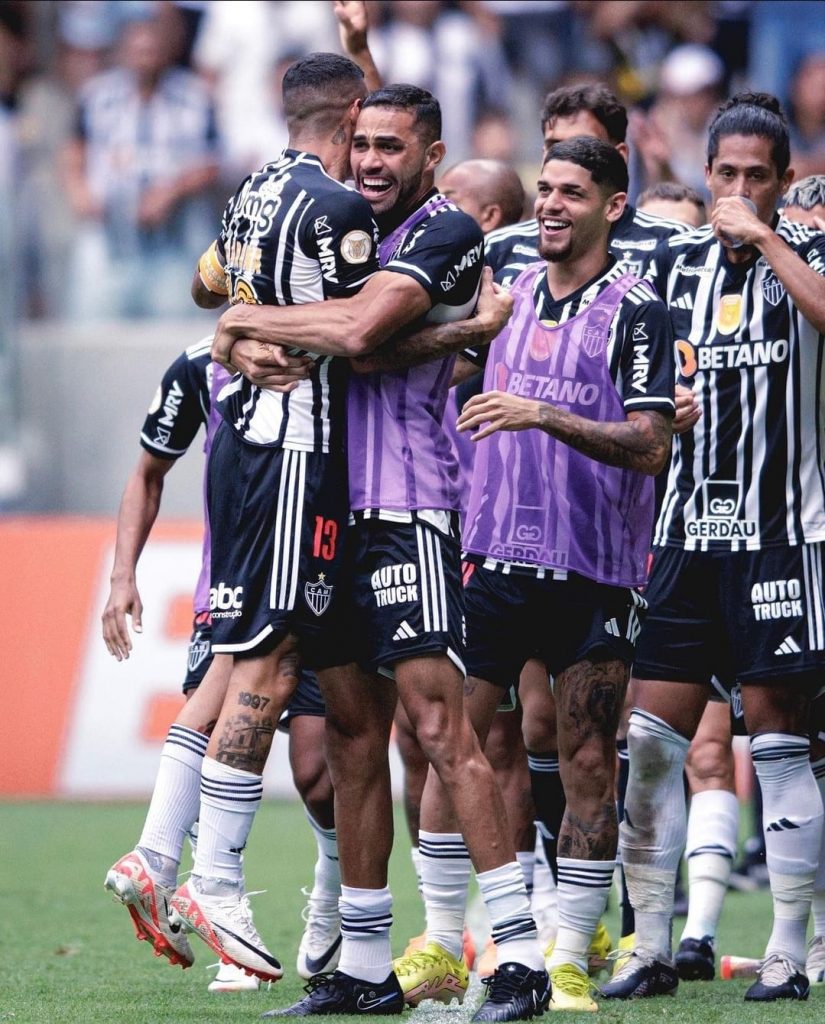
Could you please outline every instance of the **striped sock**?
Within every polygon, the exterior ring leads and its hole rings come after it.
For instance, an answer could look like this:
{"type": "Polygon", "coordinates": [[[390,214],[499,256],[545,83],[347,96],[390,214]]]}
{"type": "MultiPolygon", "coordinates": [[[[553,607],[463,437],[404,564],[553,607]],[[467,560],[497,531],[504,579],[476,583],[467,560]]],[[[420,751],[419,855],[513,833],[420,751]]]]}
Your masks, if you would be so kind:
{"type": "Polygon", "coordinates": [[[544,845],[547,862],[556,880],[557,876],[557,842],[566,806],[566,798],[561,780],[558,754],[547,755],[528,752],[528,766],[534,803],[544,845]]]}
{"type": "Polygon", "coordinates": [[[463,947],[463,932],[469,883],[472,870],[470,857],[461,834],[441,834],[419,830],[419,849],[421,866],[422,892],[426,908],[427,940],[437,943],[454,957],[460,958],[463,947]]]}
{"type": "Polygon", "coordinates": [[[491,937],[497,948],[498,966],[510,962],[518,962],[534,970],[544,969],[543,956],[538,944],[536,927],[532,916],[521,869],[516,860],[477,875],[477,882],[491,922],[491,937]]]}
{"type": "Polygon", "coordinates": [[[316,841],[317,853],[314,876],[313,896],[324,899],[328,898],[337,902],[340,895],[341,885],[341,880],[336,831],[334,827],[330,829],[324,829],[316,822],[310,813],[306,810],[306,816],[315,836],[316,841]]]}
{"type": "Polygon", "coordinates": [[[392,959],[390,943],[390,930],[392,923],[392,897],[388,888],[374,889],[362,889],[342,885],[339,903],[342,936],[341,955],[338,970],[351,977],[377,984],[386,980],[392,970],[392,959]]]}
{"type": "Polygon", "coordinates": [[[199,816],[201,768],[209,738],[199,732],[173,723],[170,729],[163,747],[151,801],[138,845],[141,850],[160,855],[163,864],[156,880],[168,885],[174,885],[186,835],[199,816]]]}
{"type": "Polygon", "coordinates": [[[208,879],[218,878],[243,884],[242,853],[262,798],[263,776],[222,764],[209,757],[204,757],[201,779],[201,805],[198,841],[193,874],[208,879]]]}
{"type": "Polygon", "coordinates": [[[616,864],[615,860],[607,861],[586,860],[558,857],[558,904],[559,926],[554,947],[548,963],[548,969],[566,963],[572,963],[587,971],[589,945],[598,924],[605,910],[616,864]]]}
{"type": "Polygon", "coordinates": [[[701,939],[707,936],[715,937],[738,840],[739,804],[735,794],[725,790],[707,790],[694,795],[690,804],[685,855],[688,865],[689,889],[689,906],[688,915],[681,938],[701,939]]]}

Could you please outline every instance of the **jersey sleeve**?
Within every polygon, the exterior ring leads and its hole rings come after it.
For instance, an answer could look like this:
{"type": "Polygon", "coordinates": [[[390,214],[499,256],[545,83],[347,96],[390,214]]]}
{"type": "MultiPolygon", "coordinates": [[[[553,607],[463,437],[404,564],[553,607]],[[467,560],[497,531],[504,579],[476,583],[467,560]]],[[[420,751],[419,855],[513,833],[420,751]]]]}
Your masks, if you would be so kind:
{"type": "Polygon", "coordinates": [[[343,189],[339,192],[321,197],[314,202],[302,227],[301,246],[306,254],[317,259],[321,268],[325,298],[346,297],[357,292],[378,269],[378,232],[369,203],[353,190],[343,189]]]}
{"type": "Polygon", "coordinates": [[[488,236],[485,240],[485,263],[490,266],[495,276],[506,266],[510,259],[512,250],[512,245],[507,238],[496,238],[488,236]]]}
{"type": "Polygon", "coordinates": [[[626,412],[649,410],[659,411],[668,416],[674,416],[675,365],[673,329],[667,309],[663,302],[653,299],[627,308],[627,316],[622,318],[619,329],[623,332],[621,355],[622,400],[626,412]]]}
{"type": "Polygon", "coordinates": [[[662,300],[666,302],[668,276],[670,267],[671,251],[667,239],[659,242],[652,254],[645,270],[644,277],[652,286],[662,300]]]}
{"type": "Polygon", "coordinates": [[[140,435],[140,442],[143,448],[157,457],[174,460],[185,454],[197,434],[200,427],[206,423],[209,407],[209,392],[207,374],[210,358],[208,351],[192,359],[185,351],[171,365],[166,371],[149,408],[140,435]]]}
{"type": "Polygon", "coordinates": [[[483,236],[479,227],[472,218],[456,209],[447,209],[434,215],[419,225],[411,234],[400,251],[384,266],[385,270],[404,274],[411,277],[424,287],[433,307],[443,305],[461,308],[472,301],[477,294],[483,267],[483,236]]]}
{"type": "Polygon", "coordinates": [[[825,276],[825,234],[818,234],[803,247],[799,254],[814,271],[822,276],[825,276]]]}

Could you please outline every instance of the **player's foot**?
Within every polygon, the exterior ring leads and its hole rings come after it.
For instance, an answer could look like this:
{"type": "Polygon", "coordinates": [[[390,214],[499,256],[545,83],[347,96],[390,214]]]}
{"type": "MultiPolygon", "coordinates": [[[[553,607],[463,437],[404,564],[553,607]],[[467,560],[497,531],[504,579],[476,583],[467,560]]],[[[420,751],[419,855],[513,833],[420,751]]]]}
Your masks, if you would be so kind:
{"type": "Polygon", "coordinates": [[[430,941],[423,949],[393,961],[393,969],[403,992],[405,1003],[414,1007],[424,1000],[434,1000],[448,1004],[455,998],[461,1004],[469,983],[469,975],[465,963],[453,956],[436,943],[430,941]]]}
{"type": "Polygon", "coordinates": [[[250,976],[234,964],[217,963],[218,970],[214,978],[208,986],[208,992],[229,993],[245,991],[257,991],[260,986],[260,979],[255,976],[250,976]]]}
{"type": "Polygon", "coordinates": [[[620,999],[643,998],[661,995],[674,995],[678,987],[679,978],[674,966],[647,953],[634,949],[624,960],[623,964],[601,988],[602,997],[609,999],[620,999]]]}
{"type": "MultiPolygon", "coordinates": [[[[612,947],[612,940],[604,923],[600,920],[591,940],[588,951],[588,972],[592,975],[598,975],[601,971],[609,966],[609,957],[612,947]]],[[[547,946],[544,952],[546,965],[548,964],[555,945],[555,938],[547,946]]]]}
{"type": "Polygon", "coordinates": [[[469,929],[465,924],[463,935],[463,959],[468,971],[472,971],[475,964],[477,951],[475,942],[469,929]]]}
{"type": "Polygon", "coordinates": [[[498,967],[493,975],[482,980],[487,989],[485,1000],[473,1016],[472,1021],[498,1022],[503,1021],[526,1020],[542,1015],[547,1006],[550,996],[550,982],[546,970],[532,970],[520,963],[508,962],[498,967]]]}
{"type": "Polygon", "coordinates": [[[194,961],[194,955],[188,940],[180,925],[169,921],[169,905],[173,890],[154,881],[149,872],[147,863],[141,853],[136,850],[121,857],[108,871],[103,885],[129,912],[138,939],[148,941],[152,944],[156,956],[164,956],[174,965],[180,965],[186,970],[194,961]]]}
{"type": "Polygon", "coordinates": [[[756,979],[744,995],[746,1001],[808,1000],[810,988],[808,979],[802,971],[802,966],[795,963],[788,957],[773,953],[763,961],[756,979]]]}
{"type": "Polygon", "coordinates": [[[263,1014],[263,1018],[305,1016],[309,1015],[352,1014],[397,1014],[402,1012],[405,1006],[404,997],[396,977],[392,972],[384,982],[377,984],[354,978],[339,971],[329,974],[321,974],[311,979],[305,987],[307,995],[294,1005],[281,1010],[275,1009],[263,1014]]]}
{"type": "Polygon", "coordinates": [[[680,979],[685,981],[696,980],[713,980],[715,973],[715,960],[714,941],[711,936],[707,935],[700,939],[690,937],[682,939],[675,957],[675,965],[680,979]]]}
{"type": "Polygon", "coordinates": [[[825,936],[820,935],[812,938],[809,944],[806,961],[805,972],[811,985],[825,984],[825,936]]]}
{"type": "Polygon", "coordinates": [[[337,897],[325,900],[303,891],[309,898],[301,914],[306,924],[300,943],[296,967],[298,975],[306,980],[320,973],[334,971],[340,959],[341,933],[340,927],[341,923],[337,897]]]}
{"type": "Polygon", "coordinates": [[[561,1011],[594,1012],[598,1010],[598,1005],[591,997],[592,983],[587,973],[581,968],[574,964],[568,963],[554,966],[549,972],[552,992],[549,1005],[550,1011],[561,1011]]]}
{"type": "MultiPolygon", "coordinates": [[[[468,971],[472,971],[476,962],[477,955],[476,944],[469,929],[465,924],[463,935],[463,959],[468,971]]],[[[402,956],[406,957],[425,948],[427,944],[427,933],[423,931],[420,935],[412,937],[409,941],[402,956]]],[[[495,968],[496,953],[491,938],[485,948],[485,955],[488,948],[492,948],[493,952],[492,966],[488,973],[492,974],[495,968]]]]}
{"type": "Polygon", "coordinates": [[[489,938],[481,955],[478,959],[476,965],[476,973],[480,979],[491,977],[495,972],[497,964],[497,950],[492,938],[489,938]]]}
{"type": "Polygon", "coordinates": [[[171,909],[189,929],[197,933],[224,963],[233,963],[238,967],[266,981],[276,981],[283,976],[282,966],[266,947],[258,933],[252,920],[248,897],[239,886],[229,893],[214,895],[204,893],[200,890],[196,876],[190,876],[189,880],[176,891],[170,902],[171,909]]]}

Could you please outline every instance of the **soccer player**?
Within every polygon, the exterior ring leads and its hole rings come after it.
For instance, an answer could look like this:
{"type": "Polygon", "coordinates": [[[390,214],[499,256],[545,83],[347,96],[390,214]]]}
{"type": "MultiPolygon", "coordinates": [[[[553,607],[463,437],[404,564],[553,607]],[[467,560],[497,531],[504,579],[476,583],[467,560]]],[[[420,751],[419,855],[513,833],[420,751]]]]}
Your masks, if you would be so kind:
{"type": "Polygon", "coordinates": [[[825,231],[825,175],[812,175],[792,184],[783,198],[783,214],[786,219],[801,223],[820,231],[825,231]]]}
{"type": "MultiPolygon", "coordinates": [[[[454,359],[443,359],[388,373],[398,352],[384,347],[360,365],[348,392],[350,496],[354,519],[354,621],[349,635],[358,642],[355,667],[319,674],[328,709],[328,756],[334,785],[342,878],[343,943],[339,971],[314,983],[305,999],[282,1013],[289,1015],[341,1012],[399,1012],[405,1001],[415,1004],[425,998],[462,999],[469,980],[461,960],[462,919],[453,935],[454,914],[428,921],[429,953],[442,967],[438,985],[416,985],[403,976],[403,998],[392,968],[389,937],[391,898],[386,882],[392,827],[387,748],[396,689],[425,753],[458,811],[458,827],[445,834],[432,828],[422,815],[421,844],[425,893],[442,903],[474,864],[499,948],[500,963],[475,1020],[510,1020],[532,1016],[545,1005],[549,989],[521,872],[508,837],[502,799],[463,706],[460,568],[457,523],[459,503],[457,465],[441,421],[454,359]]],[[[358,354],[364,345],[388,337],[400,324],[422,320],[443,324],[461,348],[468,337],[449,323],[473,309],[482,263],[482,237],[478,226],[434,189],[434,170],[444,156],[438,104],[428,92],[409,86],[393,86],[372,93],[364,103],[353,142],[352,165],[359,191],[370,201],[381,231],[382,270],[351,300],[298,309],[234,308],[222,316],[212,354],[225,359],[234,338],[291,343],[311,350],[358,354]]],[[[413,358],[425,360],[432,352],[416,344],[413,358]]]]}
{"type": "MultiPolygon", "coordinates": [[[[613,145],[626,160],[628,155],[626,136],[628,120],[626,109],[606,86],[599,82],[560,87],[547,95],[541,117],[541,126],[545,153],[557,142],[578,136],[594,137],[613,145]]],[[[626,202],[622,216],[611,228],[609,245],[614,256],[623,261],[632,272],[641,276],[657,242],[683,230],[683,224],[643,212],[626,202]]],[[[537,248],[539,233],[535,218],[491,233],[485,243],[486,261],[493,269],[497,279],[504,283],[511,280],[529,264],[539,258],[537,248]],[[506,267],[508,272],[502,277],[498,276],[506,267]]]]}
{"type": "MultiPolygon", "coordinates": [[[[666,309],[650,290],[616,261],[607,248],[610,227],[622,216],[628,181],[626,164],[615,148],[600,140],[580,138],[551,146],[541,172],[535,206],[541,259],[519,274],[510,291],[516,302],[511,322],[490,346],[485,371],[485,392],[466,403],[458,427],[476,432],[477,450],[464,538],[469,676],[466,689],[474,723],[483,738],[502,696],[529,658],[538,656],[554,677],[561,767],[568,803],[559,838],[559,930],[549,962],[553,1009],[594,1010],[587,973],[588,946],[603,912],[615,864],[617,826],[613,792],[616,730],[643,601],[633,588],[644,581],[653,505],[653,476],[665,462],[674,407],[672,335],[666,309]]],[[[422,816],[435,809],[446,829],[451,809],[431,772],[425,788],[422,816]]],[[[451,905],[460,920],[466,889],[454,892],[451,905]]]]}
{"type": "Polygon", "coordinates": [[[821,432],[823,371],[820,358],[825,322],[825,237],[776,216],[776,204],[792,181],[787,123],[774,97],[744,92],[721,107],[709,130],[706,178],[712,201],[711,225],[669,241],[655,259],[657,289],[667,301],[676,336],[682,378],[697,393],[703,413],[693,430],[675,437],[667,491],[655,530],[653,570],[646,595],[650,608],[636,652],[629,733],[630,777],[621,836],[622,857],[636,918],[636,949],[603,990],[608,997],[627,998],[672,993],[679,982],[671,960],[670,923],[675,872],[686,834],[682,774],[687,749],[706,704],[712,675],[740,683],[753,761],[762,788],[768,868],[774,905],[774,924],[759,976],[746,994],[747,1000],[805,999],[809,991],[804,973],[805,933],[822,832],[822,805],[809,762],[808,717],[812,688],[821,684],[825,645],[821,563],[825,526],[825,493],[816,440],[821,432]]]}
{"type": "Polygon", "coordinates": [[[441,192],[478,223],[485,236],[495,230],[516,223],[523,212],[525,200],[524,187],[515,169],[504,161],[485,159],[466,160],[451,167],[444,173],[439,182],[441,192]]]}
{"type": "Polygon", "coordinates": [[[683,223],[689,227],[701,228],[708,220],[704,201],[697,191],[689,186],[673,182],[661,182],[650,186],[637,197],[637,211],[651,213],[666,219],[683,223]]]}

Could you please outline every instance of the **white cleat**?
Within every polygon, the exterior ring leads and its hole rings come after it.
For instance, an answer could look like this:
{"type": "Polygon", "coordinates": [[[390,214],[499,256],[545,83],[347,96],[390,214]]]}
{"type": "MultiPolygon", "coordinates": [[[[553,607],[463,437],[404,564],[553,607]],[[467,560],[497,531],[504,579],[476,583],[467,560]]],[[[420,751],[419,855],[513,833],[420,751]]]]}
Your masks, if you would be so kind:
{"type": "Polygon", "coordinates": [[[337,897],[325,900],[315,896],[304,889],[303,893],[308,896],[308,901],[302,912],[302,916],[306,924],[299,948],[296,967],[298,975],[307,980],[317,974],[332,972],[337,966],[340,958],[341,934],[340,928],[341,922],[337,897]]]}
{"type": "Polygon", "coordinates": [[[811,985],[818,985],[825,984],[825,936],[820,935],[812,938],[809,944],[805,968],[805,972],[811,985]]]}
{"type": "Polygon", "coordinates": [[[194,955],[188,940],[181,926],[170,919],[170,904],[172,889],[152,880],[144,857],[139,851],[134,850],[120,858],[107,873],[104,886],[129,912],[138,939],[151,942],[156,956],[164,956],[174,965],[179,965],[186,969],[194,963],[194,955]]]}
{"type": "Polygon", "coordinates": [[[242,970],[265,981],[277,981],[283,976],[283,967],[265,946],[253,923],[247,895],[239,887],[235,893],[216,895],[205,894],[199,890],[194,875],[189,880],[176,891],[170,902],[171,909],[187,928],[197,933],[218,956],[223,963],[232,963],[242,970]]]}
{"type": "Polygon", "coordinates": [[[208,991],[220,993],[230,993],[246,991],[257,991],[261,983],[258,977],[249,975],[239,968],[235,964],[219,963],[217,974],[208,986],[208,991]]]}

